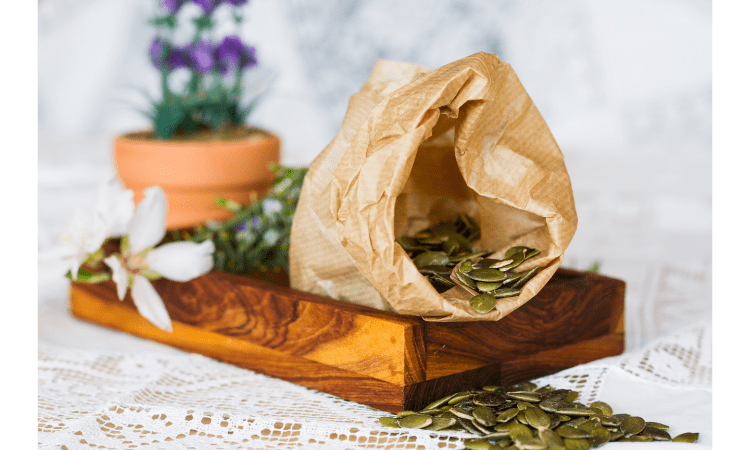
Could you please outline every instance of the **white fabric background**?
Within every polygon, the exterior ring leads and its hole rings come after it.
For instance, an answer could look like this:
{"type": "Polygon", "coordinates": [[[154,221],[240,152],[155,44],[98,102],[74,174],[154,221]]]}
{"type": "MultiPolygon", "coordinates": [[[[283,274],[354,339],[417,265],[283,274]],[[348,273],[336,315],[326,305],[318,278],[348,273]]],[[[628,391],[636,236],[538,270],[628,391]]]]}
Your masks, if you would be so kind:
{"type": "MultiPolygon", "coordinates": [[[[272,75],[275,82],[250,120],[281,135],[284,163],[307,165],[338,131],[350,95],[358,90],[377,58],[411,61],[434,68],[477,51],[493,52],[511,64],[548,123],[564,154],[574,190],[579,220],[578,230],[562,265],[582,269],[599,260],[604,274],[626,280],[626,349],[636,353],[686,327],[711,320],[712,257],[711,252],[711,95],[711,3],[703,0],[673,0],[465,1],[395,0],[306,2],[302,0],[250,0],[244,37],[257,47],[262,69],[255,77],[259,84],[272,75]]],[[[156,93],[157,76],[145,56],[152,35],[146,23],[153,5],[145,0],[42,0],[39,5],[39,249],[49,246],[72,208],[90,205],[96,184],[113,176],[110,142],[116,134],[149,126],[130,104],[142,104],[137,88],[156,93]]],[[[147,359],[165,354],[183,359],[184,353],[79,321],[67,315],[67,282],[39,273],[39,346],[50,353],[119,351],[147,359]]],[[[691,421],[681,405],[654,401],[650,411],[680,412],[679,421],[691,421]]],[[[634,388],[618,376],[609,375],[602,399],[608,401],[608,392],[634,388]]],[[[707,394],[689,397],[698,409],[710,407],[710,380],[707,394]]],[[[706,412],[693,416],[706,420],[706,412]]],[[[637,387],[650,392],[647,383],[637,387]]]]}

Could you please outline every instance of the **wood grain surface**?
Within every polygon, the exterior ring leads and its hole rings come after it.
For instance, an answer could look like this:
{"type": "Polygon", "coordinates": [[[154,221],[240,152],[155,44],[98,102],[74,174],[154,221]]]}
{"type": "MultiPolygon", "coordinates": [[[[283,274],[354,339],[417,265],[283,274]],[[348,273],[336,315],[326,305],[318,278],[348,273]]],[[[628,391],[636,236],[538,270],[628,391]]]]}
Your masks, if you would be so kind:
{"type": "Polygon", "coordinates": [[[438,323],[359,306],[244,277],[214,271],[187,284],[161,280],[153,283],[162,297],[173,321],[172,334],[158,329],[139,315],[129,295],[121,302],[117,300],[114,284],[89,285],[73,283],[71,289],[71,311],[75,316],[146,338],[161,342],[391,412],[419,408],[445,394],[489,384],[509,384],[555,372],[585,362],[621,353],[623,349],[624,282],[592,274],[560,270],[538,295],[525,305],[498,322],[438,323]]]}

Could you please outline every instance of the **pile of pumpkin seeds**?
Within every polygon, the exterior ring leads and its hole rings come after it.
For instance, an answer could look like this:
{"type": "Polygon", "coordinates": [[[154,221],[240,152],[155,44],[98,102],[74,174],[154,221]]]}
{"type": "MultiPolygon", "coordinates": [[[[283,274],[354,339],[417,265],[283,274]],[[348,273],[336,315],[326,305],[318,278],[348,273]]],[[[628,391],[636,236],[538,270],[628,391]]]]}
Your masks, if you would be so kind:
{"type": "Polygon", "coordinates": [[[469,215],[461,214],[454,222],[442,222],[437,225],[420,231],[413,236],[400,236],[395,239],[408,254],[417,268],[440,294],[457,285],[476,295],[469,301],[472,308],[481,313],[487,313],[495,308],[496,299],[516,296],[520,295],[522,286],[536,275],[540,266],[518,273],[512,271],[527,260],[539,254],[538,250],[522,246],[512,247],[505,252],[503,259],[485,258],[490,252],[473,250],[472,242],[480,238],[480,227],[469,215]]]}
{"type": "Polygon", "coordinates": [[[609,405],[598,400],[587,406],[577,401],[579,393],[566,389],[555,389],[550,386],[539,387],[530,381],[509,387],[486,386],[480,391],[469,391],[456,393],[437,400],[420,411],[403,411],[395,417],[386,416],[378,419],[383,426],[422,429],[436,431],[465,431],[482,437],[465,439],[463,443],[467,449],[541,450],[546,449],[586,450],[600,447],[609,442],[645,442],[652,441],[697,442],[699,433],[685,433],[672,438],[668,432],[668,426],[657,422],[647,422],[643,418],[626,414],[615,414],[609,405]]]}

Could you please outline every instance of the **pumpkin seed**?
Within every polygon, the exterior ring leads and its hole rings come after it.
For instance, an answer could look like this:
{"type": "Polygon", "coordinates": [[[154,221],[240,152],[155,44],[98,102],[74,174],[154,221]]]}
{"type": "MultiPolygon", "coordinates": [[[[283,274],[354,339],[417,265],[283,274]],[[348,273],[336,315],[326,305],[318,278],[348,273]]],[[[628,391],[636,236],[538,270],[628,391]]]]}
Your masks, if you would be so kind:
{"type": "Polygon", "coordinates": [[[542,450],[547,448],[545,442],[538,438],[531,437],[524,435],[520,435],[514,440],[514,444],[520,449],[531,450],[542,450]]]}
{"type": "Polygon", "coordinates": [[[613,412],[612,408],[606,403],[601,401],[596,401],[590,404],[591,407],[599,408],[601,410],[604,415],[610,416],[614,413],[613,412]]]}
{"type": "Polygon", "coordinates": [[[550,427],[551,423],[551,419],[549,415],[537,407],[530,407],[525,412],[526,419],[531,427],[538,429],[544,429],[550,427]]]}
{"type": "Polygon", "coordinates": [[[626,436],[630,436],[635,435],[641,432],[645,427],[645,420],[640,417],[634,416],[628,418],[624,420],[620,423],[620,429],[626,436]]]}
{"type": "Polygon", "coordinates": [[[483,313],[489,312],[495,308],[495,297],[491,294],[480,294],[473,297],[470,302],[471,307],[478,312],[483,313]]]}
{"type": "Polygon", "coordinates": [[[536,403],[541,402],[541,398],[539,394],[531,392],[526,392],[520,391],[518,392],[508,392],[506,395],[510,398],[523,401],[536,403]]]}
{"type": "Polygon", "coordinates": [[[427,251],[416,256],[413,260],[413,262],[417,268],[420,268],[431,265],[446,265],[448,262],[448,256],[445,252],[427,251]]]}
{"type": "Polygon", "coordinates": [[[448,411],[456,416],[456,417],[465,419],[469,420],[473,419],[473,415],[468,411],[458,408],[452,408],[448,411]]]}
{"type": "Polygon", "coordinates": [[[459,270],[455,274],[460,283],[461,283],[465,286],[475,290],[477,289],[477,286],[474,280],[473,280],[467,275],[459,270]]]}
{"type": "Polygon", "coordinates": [[[519,295],[522,291],[517,289],[505,288],[499,288],[491,292],[491,294],[496,298],[504,298],[511,297],[519,295]]]}
{"type": "Polygon", "coordinates": [[[646,426],[648,426],[659,429],[664,430],[668,430],[670,426],[656,422],[648,421],[647,420],[646,424],[646,426]]]}
{"type": "Polygon", "coordinates": [[[680,442],[693,443],[697,442],[697,441],[699,437],[699,433],[695,433],[690,432],[686,433],[683,433],[673,438],[672,437],[672,442],[680,442]]]}
{"type": "Polygon", "coordinates": [[[512,258],[513,255],[519,252],[524,253],[528,250],[530,250],[530,248],[522,246],[517,246],[509,248],[505,253],[503,258],[507,259],[512,258]]]}
{"type": "Polygon", "coordinates": [[[496,417],[492,409],[486,406],[479,406],[473,410],[472,413],[477,422],[482,425],[488,427],[493,427],[496,425],[497,421],[496,417]]]}
{"type": "Polygon", "coordinates": [[[497,422],[501,422],[504,423],[508,422],[514,418],[519,414],[519,409],[515,408],[510,408],[499,413],[496,417],[497,422]]]}
{"type": "Polygon", "coordinates": [[[573,427],[566,425],[561,425],[555,430],[561,437],[566,438],[572,438],[576,439],[581,438],[588,438],[592,437],[590,433],[586,431],[573,427]]]}
{"type": "Polygon", "coordinates": [[[387,416],[383,416],[385,417],[380,417],[378,420],[383,426],[388,427],[399,428],[400,426],[398,419],[393,417],[387,416]]]}
{"type": "Polygon", "coordinates": [[[499,282],[489,282],[477,281],[476,284],[476,289],[484,293],[490,293],[495,290],[501,287],[503,283],[499,282]]]}
{"type": "Polygon", "coordinates": [[[439,431],[449,427],[457,423],[457,418],[432,417],[432,423],[428,426],[423,429],[433,431],[439,431]]]}
{"type": "Polygon", "coordinates": [[[589,450],[590,446],[589,441],[585,439],[575,438],[564,438],[565,446],[565,450],[589,450]]]}
{"type": "Polygon", "coordinates": [[[627,436],[622,438],[617,441],[619,442],[649,442],[653,440],[653,438],[649,436],[638,435],[635,435],[631,436],[627,436]]]}
{"type": "Polygon", "coordinates": [[[644,436],[648,436],[652,437],[656,441],[671,441],[671,436],[667,431],[646,425],[640,434],[644,436]]]}
{"type": "Polygon", "coordinates": [[[480,393],[473,397],[472,401],[475,405],[482,406],[486,406],[493,407],[498,406],[507,402],[503,396],[496,393],[480,393]]]}
{"type": "Polygon", "coordinates": [[[454,395],[447,403],[449,405],[454,405],[459,403],[462,401],[472,398],[474,394],[471,393],[471,392],[465,391],[464,392],[460,392],[454,395]]]}
{"type": "Polygon", "coordinates": [[[504,280],[507,276],[505,273],[495,269],[483,268],[478,269],[474,269],[468,272],[467,275],[474,280],[477,281],[496,282],[504,280]]]}
{"type": "Polygon", "coordinates": [[[432,417],[428,415],[416,413],[415,414],[411,414],[399,419],[399,426],[406,428],[424,428],[428,426],[432,423],[432,417]]]}
{"type": "Polygon", "coordinates": [[[555,432],[550,429],[543,429],[539,431],[540,438],[544,441],[547,446],[552,448],[557,447],[564,447],[564,439],[555,432]]]}
{"type": "Polygon", "coordinates": [[[448,266],[442,265],[428,265],[419,269],[420,273],[425,274],[435,274],[445,276],[449,276],[452,270],[448,266]]]}
{"type": "Polygon", "coordinates": [[[510,287],[516,289],[522,286],[537,274],[539,270],[539,266],[535,266],[535,267],[528,271],[523,273],[521,277],[510,287]]]}
{"type": "Polygon", "coordinates": [[[590,444],[591,448],[596,448],[600,447],[610,441],[610,432],[600,425],[594,428],[590,432],[593,438],[591,439],[590,444]]]}
{"type": "Polygon", "coordinates": [[[487,450],[491,448],[492,444],[488,440],[482,439],[478,439],[468,439],[463,442],[466,449],[475,450],[487,450]]]}

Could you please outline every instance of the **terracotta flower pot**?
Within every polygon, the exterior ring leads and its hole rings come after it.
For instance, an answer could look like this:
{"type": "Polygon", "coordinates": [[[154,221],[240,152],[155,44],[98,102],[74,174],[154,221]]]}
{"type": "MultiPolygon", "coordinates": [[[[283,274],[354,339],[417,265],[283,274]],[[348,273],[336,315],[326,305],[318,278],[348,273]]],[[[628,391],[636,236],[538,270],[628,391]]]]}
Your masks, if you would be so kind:
{"type": "Polygon", "coordinates": [[[268,168],[269,162],[279,162],[279,138],[264,132],[256,132],[240,137],[220,139],[203,136],[194,140],[184,139],[159,140],[152,138],[152,132],[139,132],[116,137],[114,144],[114,158],[117,172],[125,187],[134,191],[136,204],[143,198],[143,190],[149,186],[160,185],[168,197],[168,229],[186,228],[201,224],[208,220],[223,220],[232,216],[230,211],[215,204],[215,197],[220,196],[246,205],[250,200],[250,192],[255,191],[260,198],[265,192],[275,175],[268,168]]]}

